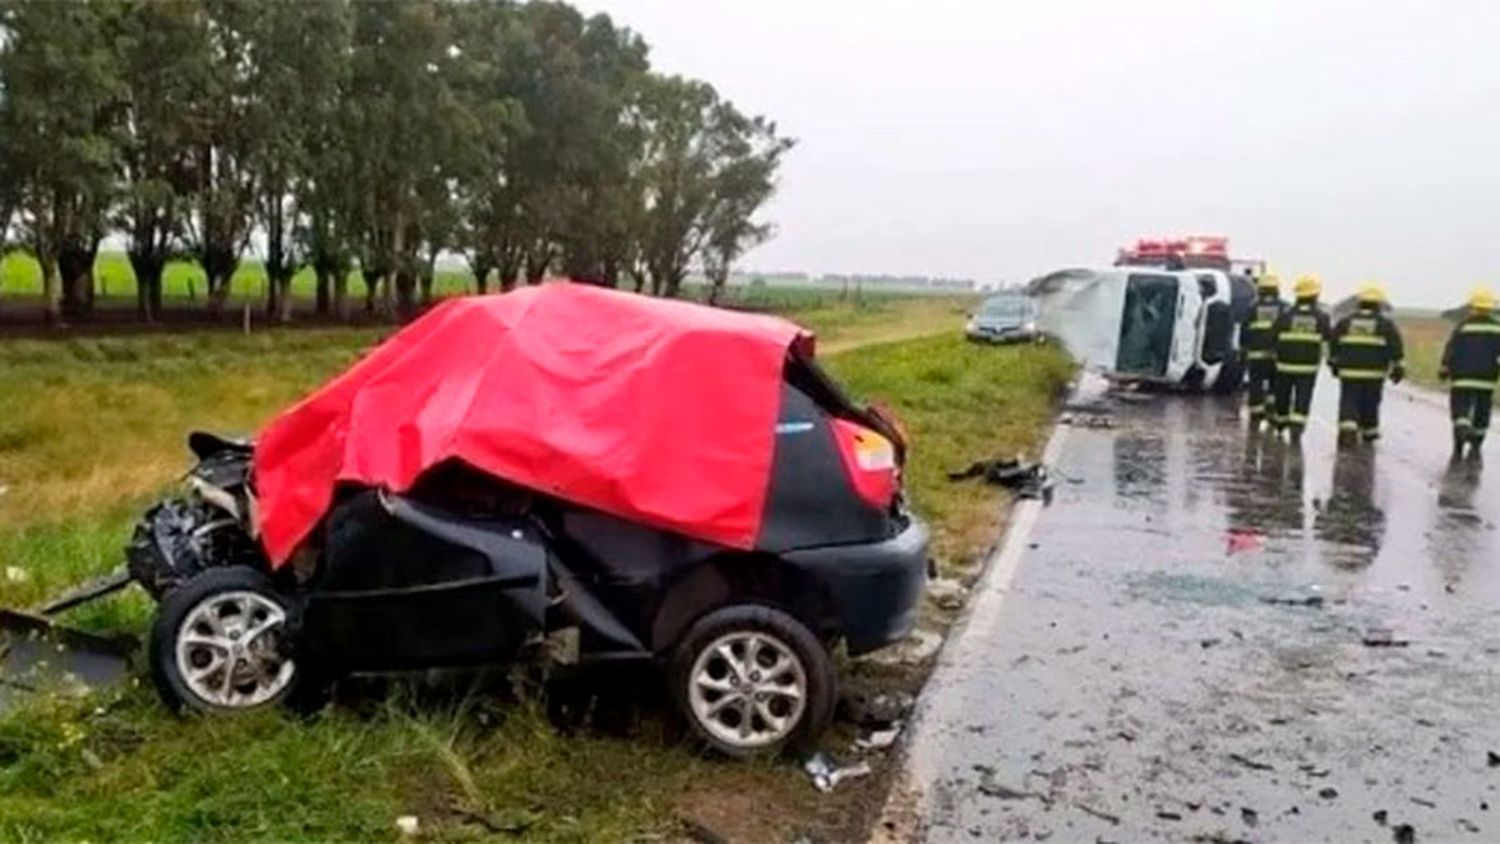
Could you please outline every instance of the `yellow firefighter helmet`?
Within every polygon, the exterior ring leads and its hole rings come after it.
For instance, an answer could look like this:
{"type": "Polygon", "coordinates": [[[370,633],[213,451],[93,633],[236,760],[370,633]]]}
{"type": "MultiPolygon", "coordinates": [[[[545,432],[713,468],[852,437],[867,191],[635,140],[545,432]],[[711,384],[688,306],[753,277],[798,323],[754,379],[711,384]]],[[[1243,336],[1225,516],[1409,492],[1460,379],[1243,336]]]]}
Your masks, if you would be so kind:
{"type": "Polygon", "coordinates": [[[1468,300],[1469,308],[1478,311],[1494,311],[1498,303],[1495,296],[1486,286],[1476,286],[1471,292],[1468,300]]]}
{"type": "Polygon", "coordinates": [[[1382,287],[1376,282],[1370,282],[1360,287],[1356,295],[1357,301],[1362,304],[1384,305],[1387,301],[1386,294],[1382,287]]]}
{"type": "Polygon", "coordinates": [[[1308,274],[1298,278],[1294,288],[1296,297],[1300,299],[1307,298],[1314,298],[1320,296],[1322,287],[1320,279],[1316,275],[1308,274]]]}

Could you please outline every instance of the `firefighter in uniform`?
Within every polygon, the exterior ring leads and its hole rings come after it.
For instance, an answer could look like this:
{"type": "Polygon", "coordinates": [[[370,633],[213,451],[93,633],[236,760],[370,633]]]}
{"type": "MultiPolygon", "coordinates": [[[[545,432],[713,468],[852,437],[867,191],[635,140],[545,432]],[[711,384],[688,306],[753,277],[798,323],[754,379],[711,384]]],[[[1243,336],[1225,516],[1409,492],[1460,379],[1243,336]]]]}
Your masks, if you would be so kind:
{"type": "Polygon", "coordinates": [[[1276,372],[1274,383],[1276,423],[1279,430],[1287,432],[1292,443],[1299,443],[1306,425],[1314,388],[1330,332],[1330,319],[1318,302],[1322,284],[1316,276],[1306,275],[1297,280],[1294,290],[1296,299],[1293,305],[1285,311],[1272,327],[1276,372]]]}
{"type": "Polygon", "coordinates": [[[1476,288],[1469,298],[1469,312],[1454,330],[1446,345],[1439,374],[1441,379],[1450,383],[1450,409],[1453,422],[1453,458],[1463,457],[1464,446],[1469,445],[1469,456],[1477,461],[1488,428],[1494,391],[1500,376],[1500,321],[1495,317],[1496,298],[1488,289],[1476,288]]]}
{"type": "Polygon", "coordinates": [[[1379,414],[1385,378],[1397,384],[1404,378],[1404,348],[1401,336],[1395,324],[1385,313],[1386,298],[1380,287],[1371,283],[1360,289],[1357,295],[1357,309],[1337,322],[1333,329],[1330,344],[1330,365],[1340,382],[1339,425],[1339,445],[1347,445],[1359,440],[1369,443],[1379,438],[1379,414]]]}
{"type": "Polygon", "coordinates": [[[1251,428],[1258,430],[1265,418],[1275,416],[1271,389],[1275,373],[1275,357],[1273,327],[1286,308],[1286,304],[1280,297],[1278,276],[1267,272],[1256,281],[1257,297],[1253,308],[1240,327],[1240,348],[1244,350],[1246,375],[1248,388],[1247,403],[1251,428]]]}

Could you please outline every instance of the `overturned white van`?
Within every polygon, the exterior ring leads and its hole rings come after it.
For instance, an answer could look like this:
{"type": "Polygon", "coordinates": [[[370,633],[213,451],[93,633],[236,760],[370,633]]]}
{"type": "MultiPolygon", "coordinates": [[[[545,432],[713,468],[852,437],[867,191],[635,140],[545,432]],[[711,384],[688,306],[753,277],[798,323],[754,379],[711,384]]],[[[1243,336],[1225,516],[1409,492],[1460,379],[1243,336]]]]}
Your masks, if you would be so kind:
{"type": "Polygon", "coordinates": [[[1138,266],[1123,266],[1104,269],[1065,269],[1034,279],[1026,290],[1038,305],[1037,327],[1062,341],[1081,364],[1119,379],[1219,392],[1236,390],[1243,379],[1236,314],[1240,305],[1236,281],[1223,271],[1210,269],[1171,270],[1138,266]]]}

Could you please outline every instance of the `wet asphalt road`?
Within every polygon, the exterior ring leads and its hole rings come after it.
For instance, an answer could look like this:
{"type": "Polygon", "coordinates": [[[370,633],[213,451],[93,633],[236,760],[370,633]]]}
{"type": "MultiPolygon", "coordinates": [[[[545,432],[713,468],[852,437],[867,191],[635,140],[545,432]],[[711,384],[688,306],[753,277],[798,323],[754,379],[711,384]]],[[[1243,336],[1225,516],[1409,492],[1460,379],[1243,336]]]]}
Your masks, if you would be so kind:
{"type": "Polygon", "coordinates": [[[1325,379],[1317,391],[1314,420],[1301,452],[1246,432],[1235,403],[1200,397],[1158,397],[1142,404],[1102,400],[1117,426],[1110,430],[1070,427],[1061,433],[1057,493],[1012,561],[992,568],[976,591],[971,615],[944,654],[919,710],[907,760],[927,840],[1195,841],[1397,841],[1500,841],[1500,743],[1500,452],[1491,454],[1491,470],[1448,466],[1448,427],[1441,397],[1400,390],[1386,396],[1383,442],[1374,450],[1335,454],[1335,385],[1325,379]]]}

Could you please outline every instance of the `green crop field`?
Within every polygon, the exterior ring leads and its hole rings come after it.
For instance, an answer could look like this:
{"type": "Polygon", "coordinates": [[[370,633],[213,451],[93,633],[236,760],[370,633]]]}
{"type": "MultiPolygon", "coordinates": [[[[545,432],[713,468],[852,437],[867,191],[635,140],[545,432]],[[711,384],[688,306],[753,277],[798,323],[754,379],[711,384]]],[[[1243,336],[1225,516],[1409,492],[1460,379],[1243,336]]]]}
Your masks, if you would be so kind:
{"type": "MultiPolygon", "coordinates": [[[[136,295],[135,275],[125,254],[116,252],[101,252],[95,263],[95,293],[101,299],[121,299],[133,301],[136,295]]],[[[39,297],[42,293],[42,279],[39,265],[31,255],[20,251],[13,251],[0,259],[0,297],[39,297]]],[[[194,262],[179,260],[167,263],[163,273],[163,298],[176,301],[200,301],[205,297],[206,279],[202,268],[194,262]]],[[[231,282],[230,301],[259,303],[264,300],[266,277],[263,265],[258,261],[247,259],[242,261],[231,282]]],[[[471,274],[450,270],[438,270],[434,280],[435,295],[454,295],[473,292],[473,280],[471,274]]],[[[299,299],[312,299],[315,295],[316,279],[310,268],[304,268],[293,277],[292,295],[299,299]]],[[[362,277],[357,271],[350,274],[349,289],[352,295],[362,295],[364,290],[362,277]]]]}
{"type": "MultiPolygon", "coordinates": [[[[671,722],[650,706],[621,726],[591,723],[565,731],[547,716],[546,695],[532,691],[509,703],[491,696],[452,696],[433,701],[402,685],[360,706],[339,706],[308,721],[273,712],[241,718],[177,720],[164,712],[144,679],[79,699],[42,696],[0,717],[0,840],[316,841],[395,839],[397,816],[417,815],[424,840],[474,840],[494,836],[569,841],[672,839],[698,806],[741,807],[735,839],[842,838],[861,824],[860,802],[878,798],[879,777],[818,796],[793,764],[730,764],[705,759],[683,744],[671,722]]],[[[373,329],[314,330],[0,341],[0,605],[25,605],[117,564],[134,516],[189,466],[183,435],[192,427],[251,432],[271,414],[343,367],[384,333],[373,329]]],[[[960,305],[919,300],[858,305],[823,302],[793,314],[822,333],[828,366],[858,395],[888,400],[912,432],[909,488],[916,507],[936,524],[936,554],[946,567],[960,569],[995,539],[1001,494],[992,488],[950,484],[943,472],[968,461],[1037,448],[1072,365],[1052,346],[992,348],[962,341],[960,305]]],[[[143,631],[152,611],[148,599],[135,591],[71,613],[68,622],[98,630],[143,631]]]]}

